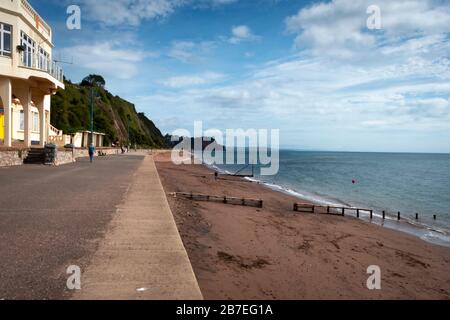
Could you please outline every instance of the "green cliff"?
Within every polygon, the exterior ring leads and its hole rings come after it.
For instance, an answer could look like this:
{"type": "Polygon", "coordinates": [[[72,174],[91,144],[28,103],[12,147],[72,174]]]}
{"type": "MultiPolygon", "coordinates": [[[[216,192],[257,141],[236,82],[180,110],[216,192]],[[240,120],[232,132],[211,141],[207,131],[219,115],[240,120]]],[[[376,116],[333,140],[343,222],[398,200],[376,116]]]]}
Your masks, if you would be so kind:
{"type": "MultiPolygon", "coordinates": [[[[113,143],[120,144],[126,144],[128,135],[128,121],[130,130],[130,140],[133,145],[136,144],[141,147],[162,148],[165,146],[165,140],[159,129],[155,126],[153,122],[142,113],[138,113],[133,104],[117,96],[113,95],[104,88],[104,80],[103,83],[94,83],[95,98],[94,119],[94,131],[101,132],[106,134],[105,143],[107,146],[113,143]]],[[[91,85],[85,80],[94,76],[89,76],[80,84],[74,84],[69,81],[65,81],[66,90],[60,90],[52,97],[51,116],[51,124],[57,128],[69,134],[85,130],[90,130],[90,117],[91,85]]],[[[100,75],[96,77],[102,79],[100,75]]]]}

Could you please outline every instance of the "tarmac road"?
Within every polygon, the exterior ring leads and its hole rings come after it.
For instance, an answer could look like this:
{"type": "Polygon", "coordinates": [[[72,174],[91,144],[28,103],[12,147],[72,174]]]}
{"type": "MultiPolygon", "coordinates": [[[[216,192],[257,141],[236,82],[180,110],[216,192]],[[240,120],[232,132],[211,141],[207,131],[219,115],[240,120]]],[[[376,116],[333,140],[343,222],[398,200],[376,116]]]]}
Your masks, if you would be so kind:
{"type": "Polygon", "coordinates": [[[116,206],[121,203],[130,185],[133,175],[143,160],[144,156],[112,156],[97,159],[92,165],[86,158],[76,163],[59,167],[33,166],[35,165],[6,168],[0,168],[0,299],[12,300],[19,299],[68,299],[73,293],[66,288],[67,275],[66,270],[71,264],[83,268],[87,266],[116,211],[116,206]]]}

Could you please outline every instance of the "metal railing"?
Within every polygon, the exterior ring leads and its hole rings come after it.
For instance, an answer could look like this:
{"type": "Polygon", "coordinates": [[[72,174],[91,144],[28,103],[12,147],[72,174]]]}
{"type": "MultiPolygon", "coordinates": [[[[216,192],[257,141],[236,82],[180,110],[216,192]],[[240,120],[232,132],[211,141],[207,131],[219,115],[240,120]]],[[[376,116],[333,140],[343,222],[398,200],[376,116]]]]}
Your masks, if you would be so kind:
{"type": "Polygon", "coordinates": [[[38,54],[25,51],[20,53],[20,66],[45,72],[49,74],[54,78],[61,82],[63,82],[64,77],[64,73],[62,68],[54,61],[49,58],[43,56],[38,54]]]}

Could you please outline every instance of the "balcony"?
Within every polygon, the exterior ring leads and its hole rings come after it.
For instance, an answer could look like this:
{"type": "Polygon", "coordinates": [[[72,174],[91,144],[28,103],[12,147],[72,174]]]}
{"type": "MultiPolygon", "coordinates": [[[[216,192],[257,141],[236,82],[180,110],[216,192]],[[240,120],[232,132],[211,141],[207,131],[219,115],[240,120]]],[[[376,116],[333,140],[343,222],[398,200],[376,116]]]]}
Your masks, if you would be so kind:
{"type": "Polygon", "coordinates": [[[63,83],[64,78],[64,74],[63,70],[56,62],[45,56],[25,51],[20,53],[20,59],[19,66],[31,69],[45,72],[60,82],[63,83]]]}

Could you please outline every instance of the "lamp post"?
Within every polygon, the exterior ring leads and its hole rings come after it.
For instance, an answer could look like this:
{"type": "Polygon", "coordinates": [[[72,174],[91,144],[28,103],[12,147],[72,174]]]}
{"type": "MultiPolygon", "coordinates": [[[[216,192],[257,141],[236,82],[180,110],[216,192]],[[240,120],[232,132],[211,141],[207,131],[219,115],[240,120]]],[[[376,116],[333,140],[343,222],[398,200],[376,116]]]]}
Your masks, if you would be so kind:
{"type": "Polygon", "coordinates": [[[127,151],[129,151],[130,145],[130,124],[131,118],[129,114],[127,116],[127,126],[128,136],[127,151]]]}
{"type": "Polygon", "coordinates": [[[90,146],[93,142],[94,132],[94,93],[94,86],[92,86],[91,89],[91,104],[90,117],[91,117],[90,129],[91,133],[90,134],[89,144],[90,146]]]}

